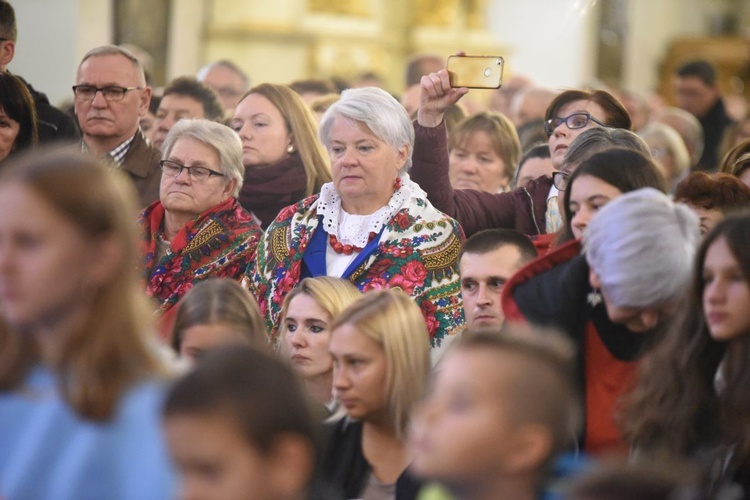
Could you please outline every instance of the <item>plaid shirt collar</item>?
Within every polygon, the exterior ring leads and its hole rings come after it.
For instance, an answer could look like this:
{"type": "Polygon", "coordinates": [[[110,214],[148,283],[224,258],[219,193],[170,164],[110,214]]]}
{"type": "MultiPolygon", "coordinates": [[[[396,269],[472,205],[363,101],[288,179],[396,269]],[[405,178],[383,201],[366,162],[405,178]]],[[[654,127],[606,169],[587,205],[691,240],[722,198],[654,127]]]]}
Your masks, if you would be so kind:
{"type": "MultiPolygon", "coordinates": [[[[135,138],[135,135],[120,144],[113,149],[107,155],[112,162],[118,167],[122,166],[123,161],[125,156],[128,152],[135,138]]],[[[88,152],[88,148],[85,143],[85,141],[82,141],[82,150],[84,153],[88,152]]]]}

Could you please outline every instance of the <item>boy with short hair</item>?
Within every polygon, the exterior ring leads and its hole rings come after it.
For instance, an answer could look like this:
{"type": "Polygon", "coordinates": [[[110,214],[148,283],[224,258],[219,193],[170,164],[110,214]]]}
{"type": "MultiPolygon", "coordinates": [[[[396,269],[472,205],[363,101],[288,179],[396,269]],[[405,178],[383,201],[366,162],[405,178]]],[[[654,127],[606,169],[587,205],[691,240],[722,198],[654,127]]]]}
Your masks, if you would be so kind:
{"type": "Polygon", "coordinates": [[[576,390],[573,381],[573,349],[568,340],[553,332],[544,332],[520,327],[514,330],[475,333],[468,331],[443,358],[432,388],[415,420],[412,442],[416,457],[411,467],[413,473],[439,483],[457,499],[477,500],[536,499],[544,488],[553,462],[559,453],[575,440],[580,419],[576,390]]]}
{"type": "Polygon", "coordinates": [[[164,408],[164,426],[171,454],[180,475],[182,498],[235,500],[302,500],[319,493],[311,485],[320,444],[318,428],[302,389],[290,367],[271,355],[246,346],[233,346],[212,351],[188,374],[176,383],[169,393],[164,408]]]}

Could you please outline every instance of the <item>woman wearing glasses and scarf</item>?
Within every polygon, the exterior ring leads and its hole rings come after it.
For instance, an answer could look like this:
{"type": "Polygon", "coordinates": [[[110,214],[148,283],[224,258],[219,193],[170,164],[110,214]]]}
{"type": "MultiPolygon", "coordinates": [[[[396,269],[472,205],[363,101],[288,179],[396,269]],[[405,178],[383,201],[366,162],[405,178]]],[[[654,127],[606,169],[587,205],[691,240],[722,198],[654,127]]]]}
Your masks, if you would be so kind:
{"type": "Polygon", "coordinates": [[[140,215],[139,222],[143,235],[141,243],[147,294],[158,301],[156,314],[162,317],[162,331],[168,331],[173,320],[174,306],[196,281],[216,277],[240,279],[246,267],[253,261],[262,231],[251,213],[242,208],[236,198],[243,180],[242,148],[240,139],[229,127],[206,120],[181,120],[173,126],[162,147],[160,200],[152,204],[140,215]]]}
{"type": "MultiPolygon", "coordinates": [[[[415,127],[414,167],[410,177],[422,187],[435,207],[459,221],[467,236],[488,228],[511,228],[532,236],[554,233],[561,227],[562,222],[557,205],[557,192],[550,177],[541,177],[516,190],[505,193],[487,193],[474,190],[452,188],[448,179],[449,158],[443,117],[445,110],[469,91],[464,88],[451,88],[446,69],[423,77],[421,83],[421,102],[415,127]]],[[[601,90],[592,91],[570,90],[557,95],[547,110],[545,123],[553,165],[559,169],[569,145],[580,133],[598,126],[631,129],[631,120],[625,108],[610,94],[601,90]]]]}

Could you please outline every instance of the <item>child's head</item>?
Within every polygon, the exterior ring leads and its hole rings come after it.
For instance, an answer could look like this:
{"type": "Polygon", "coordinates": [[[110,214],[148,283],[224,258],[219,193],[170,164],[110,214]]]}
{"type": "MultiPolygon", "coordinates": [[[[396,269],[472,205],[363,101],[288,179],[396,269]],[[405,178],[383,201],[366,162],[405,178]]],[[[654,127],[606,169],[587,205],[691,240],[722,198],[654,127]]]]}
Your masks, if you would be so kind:
{"type": "Polygon", "coordinates": [[[456,492],[468,493],[472,490],[491,492],[493,482],[521,479],[536,483],[556,454],[575,439],[579,416],[579,407],[572,377],[572,347],[565,339],[553,332],[524,329],[522,330],[465,332],[464,336],[444,357],[435,375],[431,389],[415,419],[411,441],[417,456],[411,468],[416,474],[439,482],[456,492]]]}
{"type": "Polygon", "coordinates": [[[179,355],[194,361],[201,357],[207,350],[219,346],[238,343],[259,347],[265,344],[266,333],[265,323],[255,300],[252,295],[235,281],[227,278],[212,278],[198,283],[189,290],[179,303],[171,338],[172,347],[179,355]]]}
{"type": "Polygon", "coordinates": [[[212,498],[253,500],[298,498],[302,496],[312,477],[319,446],[316,423],[302,389],[290,367],[272,355],[247,347],[240,345],[218,349],[208,354],[195,369],[175,384],[170,391],[164,407],[164,424],[170,452],[180,475],[182,495],[187,498],[212,498]]]}

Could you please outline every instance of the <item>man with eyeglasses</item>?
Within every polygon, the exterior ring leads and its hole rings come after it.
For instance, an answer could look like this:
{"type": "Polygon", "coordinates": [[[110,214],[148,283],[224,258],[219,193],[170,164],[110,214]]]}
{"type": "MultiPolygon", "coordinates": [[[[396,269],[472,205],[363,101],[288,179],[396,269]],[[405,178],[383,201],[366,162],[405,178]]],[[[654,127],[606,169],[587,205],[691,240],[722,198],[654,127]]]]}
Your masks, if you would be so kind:
{"type": "Polygon", "coordinates": [[[137,58],[127,50],[116,46],[102,46],[91,50],[84,57],[78,69],[76,83],[73,87],[75,110],[83,135],[81,146],[83,151],[105,159],[113,166],[127,172],[134,183],[139,195],[140,207],[146,207],[159,198],[160,172],[159,163],[160,151],[149,144],[139,128],[139,118],[148,111],[152,90],[146,83],[143,68],[137,58]]]}
{"type": "MultiPolygon", "coordinates": [[[[62,142],[73,143],[80,139],[80,134],[72,117],[51,105],[46,95],[38,91],[22,78],[16,75],[26,86],[34,100],[37,116],[37,130],[40,143],[62,142]]],[[[8,66],[14,58],[17,33],[17,27],[15,10],[8,2],[0,0],[0,72],[8,72],[8,66]]]]}

